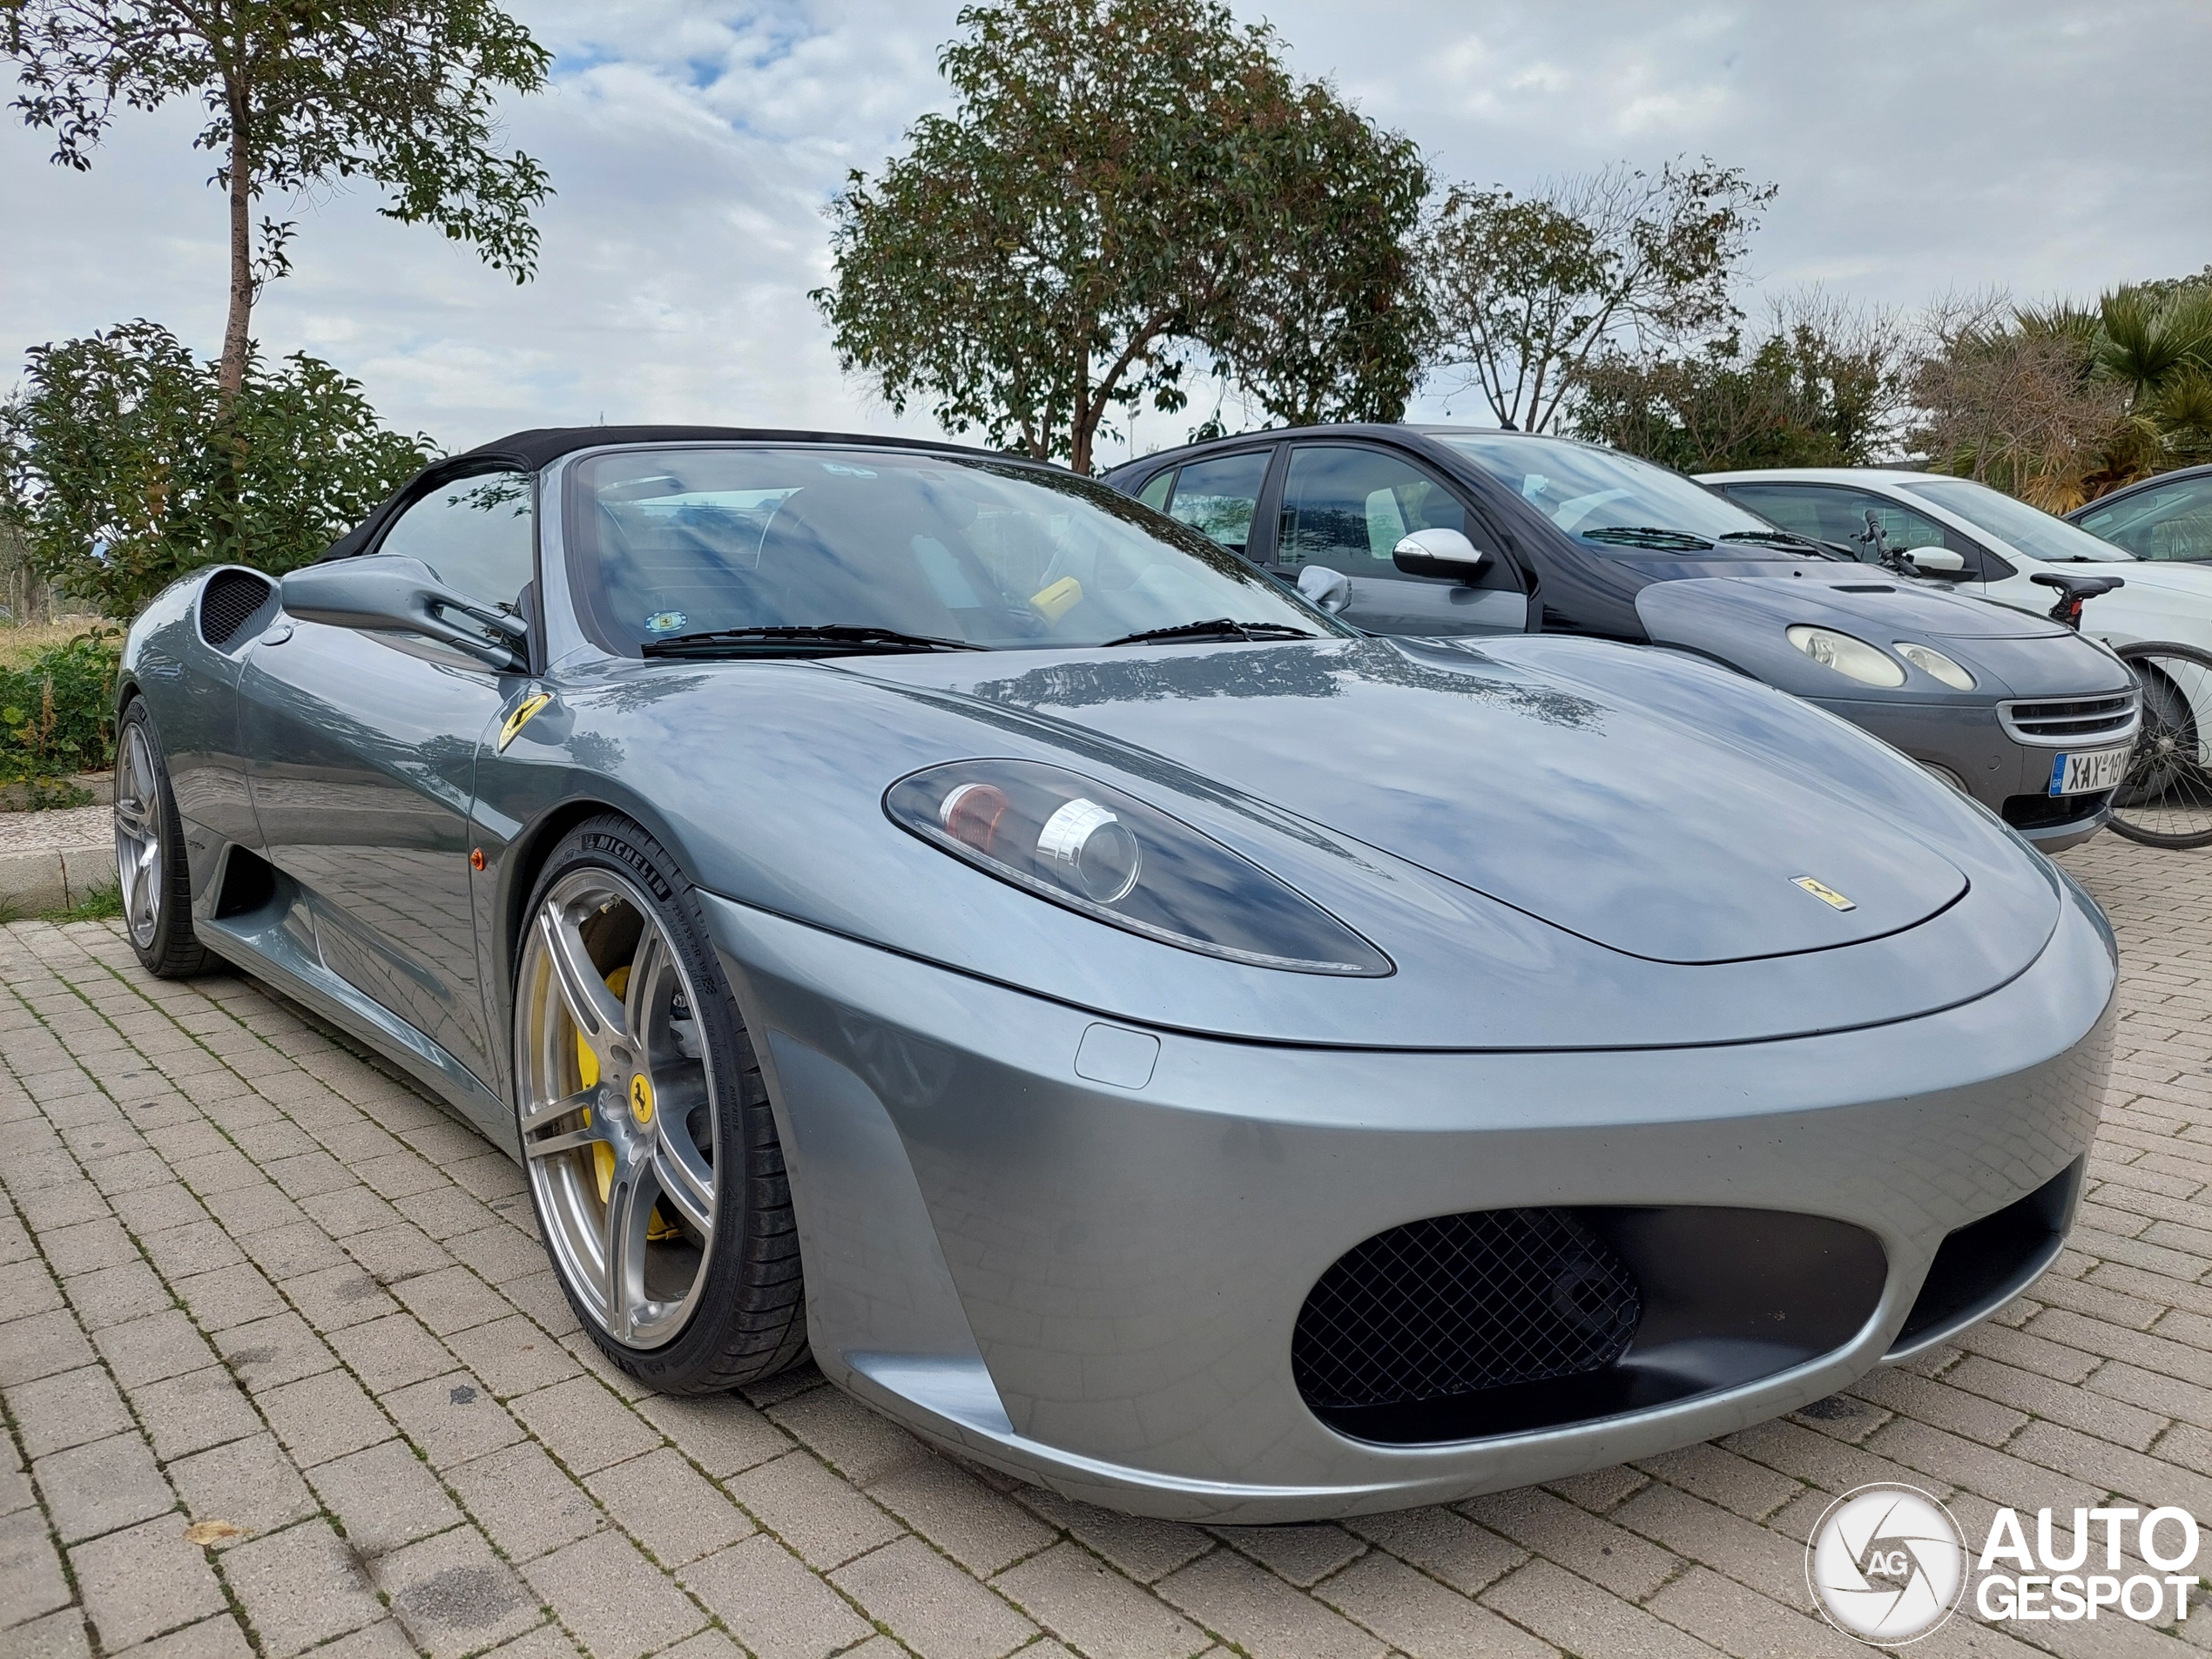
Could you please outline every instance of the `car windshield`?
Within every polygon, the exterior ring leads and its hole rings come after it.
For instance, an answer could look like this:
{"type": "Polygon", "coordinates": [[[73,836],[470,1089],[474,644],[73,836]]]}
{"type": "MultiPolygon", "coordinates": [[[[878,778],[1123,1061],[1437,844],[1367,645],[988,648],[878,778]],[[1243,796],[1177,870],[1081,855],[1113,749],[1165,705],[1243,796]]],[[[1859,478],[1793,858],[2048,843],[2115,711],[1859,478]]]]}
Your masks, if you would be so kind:
{"type": "Polygon", "coordinates": [[[2055,563],[2101,562],[2133,562],[2134,555],[2034,507],[1970,479],[1913,479],[1898,487],[1962,518],[2033,559],[2055,563]]]}
{"type": "Polygon", "coordinates": [[[873,448],[725,447],[612,451],[581,460],[571,473],[568,536],[578,558],[580,583],[604,632],[628,646],[661,650],[694,636],[766,630],[872,631],[853,648],[890,645],[887,635],[995,649],[1099,645],[1171,629],[1203,637],[1205,624],[1238,624],[1275,637],[1339,635],[1349,631],[1208,538],[1099,483],[1021,462],[873,448]]]}
{"type": "Polygon", "coordinates": [[[1623,454],[1571,442],[1507,433],[1433,434],[1546,515],[1559,528],[1591,542],[1594,548],[1622,555],[1669,550],[1665,537],[1677,537],[1678,550],[1697,550],[1691,543],[1711,543],[1710,552],[1724,556],[1770,557],[1777,549],[1722,537],[1764,535],[1784,540],[1772,524],[1677,473],[1623,454]]]}

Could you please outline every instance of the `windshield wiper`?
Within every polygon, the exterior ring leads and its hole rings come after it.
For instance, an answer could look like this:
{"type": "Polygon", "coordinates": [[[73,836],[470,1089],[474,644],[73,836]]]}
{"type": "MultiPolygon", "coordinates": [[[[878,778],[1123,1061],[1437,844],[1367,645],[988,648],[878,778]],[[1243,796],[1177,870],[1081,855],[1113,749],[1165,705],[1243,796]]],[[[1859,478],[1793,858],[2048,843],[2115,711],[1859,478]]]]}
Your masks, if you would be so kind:
{"type": "Polygon", "coordinates": [[[1187,639],[1223,638],[1245,640],[1283,639],[1312,639],[1320,636],[1286,624],[1261,622],[1238,622],[1226,617],[1176,624],[1133,633],[1103,643],[1108,646],[1187,639]]]}
{"type": "Polygon", "coordinates": [[[1631,526],[1628,527],[1605,527],[1576,532],[1585,539],[1603,543],[1641,546],[1673,550],[1710,550],[1716,545],[1709,539],[1689,533],[1659,527],[1631,526]]]}
{"type": "Polygon", "coordinates": [[[1769,530],[1740,531],[1725,533],[1719,538],[1722,543],[1742,542],[1757,544],[1774,544],[1810,549],[1820,556],[1842,562],[1859,563],[1856,556],[1829,544],[1798,534],[1777,529],[1769,530]]]}
{"type": "Polygon", "coordinates": [[[965,640],[908,634],[874,626],[834,624],[830,624],[756,626],[703,631],[644,641],[640,649],[644,656],[683,656],[705,651],[792,646],[847,652],[892,651],[975,651],[990,649],[965,640]]]}

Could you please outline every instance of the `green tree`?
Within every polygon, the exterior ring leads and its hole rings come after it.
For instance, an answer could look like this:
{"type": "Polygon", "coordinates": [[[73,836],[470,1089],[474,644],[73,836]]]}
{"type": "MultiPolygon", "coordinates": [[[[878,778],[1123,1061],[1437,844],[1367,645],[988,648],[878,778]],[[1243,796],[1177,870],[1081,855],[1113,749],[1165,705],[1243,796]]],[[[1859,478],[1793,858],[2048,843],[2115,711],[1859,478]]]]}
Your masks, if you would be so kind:
{"type": "Polygon", "coordinates": [[[941,424],[1089,470],[1096,435],[1113,413],[1147,399],[1163,411],[1182,408],[1190,369],[1207,366],[1238,384],[1278,418],[1395,417],[1413,387],[1420,314],[1404,247],[1428,185],[1412,144],[1372,127],[1325,86],[1295,84],[1267,27],[1240,28],[1213,0],[1008,0],[966,8],[940,63],[957,97],[952,115],[923,117],[875,180],[856,171],[832,208],[835,281],[813,295],[831,327],[842,367],[867,374],[895,410],[924,400],[941,424]]]}
{"type": "Polygon", "coordinates": [[[1831,301],[1816,290],[1777,303],[1764,335],[1748,340],[1740,327],[1689,350],[1638,360],[1621,352],[1607,352],[1576,371],[1569,425],[1575,434],[1689,472],[1783,466],[1864,466],[1894,448],[1907,371],[1906,334],[1893,317],[1831,301]]]}
{"type": "Polygon", "coordinates": [[[1462,185],[1449,192],[1426,236],[1426,284],[1433,324],[1428,355],[1436,370],[1459,370],[1465,385],[1479,391],[1501,425],[1527,431],[1545,431],[1561,415],[1583,366],[1607,351],[1642,359],[1720,329],[1738,316],[1729,297],[1737,268],[1776,186],[1754,185],[1742,170],[1704,161],[1669,163],[1655,176],[1620,167],[1564,181],[1532,198],[1462,185]]]}
{"type": "Polygon", "coordinates": [[[7,0],[0,7],[0,50],[17,60],[24,91],[14,105],[29,125],[55,133],[57,163],[85,170],[118,106],[152,111],[180,96],[201,102],[208,113],[194,145],[219,158],[213,179],[226,193],[229,223],[229,307],[217,385],[225,407],[241,389],[252,350],[251,313],[262,282],[284,273],[293,223],[264,216],[256,234],[255,204],[270,191],[301,195],[353,179],[368,179],[387,192],[382,214],[406,222],[430,222],[520,281],[533,273],[538,239],[529,212],[550,191],[543,169],[525,153],[495,154],[492,105],[502,87],[528,93],[543,86],[550,57],[522,25],[487,0],[7,0]]]}
{"type": "Polygon", "coordinates": [[[139,320],[82,339],[32,348],[27,381],[0,413],[0,450],[9,455],[17,518],[39,573],[70,592],[100,604],[106,615],[125,618],[175,579],[208,563],[243,563],[276,574],[310,561],[435,454],[430,440],[384,428],[353,380],[300,353],[270,368],[252,354],[228,410],[223,410],[219,365],[201,361],[160,326],[139,320]]]}

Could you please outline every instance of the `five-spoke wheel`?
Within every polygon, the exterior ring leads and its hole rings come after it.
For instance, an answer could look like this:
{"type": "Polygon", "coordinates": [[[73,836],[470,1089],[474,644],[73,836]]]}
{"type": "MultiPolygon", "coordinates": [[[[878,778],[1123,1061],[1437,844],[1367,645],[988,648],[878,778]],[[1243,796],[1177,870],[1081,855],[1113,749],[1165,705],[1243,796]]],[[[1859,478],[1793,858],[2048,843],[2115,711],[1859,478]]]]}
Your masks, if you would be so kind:
{"type": "Polygon", "coordinates": [[[134,698],[126,705],[117,732],[112,812],[118,886],[131,946],[145,968],[160,977],[180,977],[203,971],[212,960],[196,935],[191,914],[192,894],[180,820],[153,724],[143,699],[134,698]]]}
{"type": "Polygon", "coordinates": [[[614,874],[583,870],[563,878],[538,905],[522,962],[522,1056],[527,1068],[519,1120],[530,1179],[550,1228],[548,1242],[604,1330],[626,1346],[655,1349],[676,1336],[693,1310],[713,1253],[718,1198],[715,1092],[693,1013],[696,994],[640,892],[614,874]]]}
{"type": "Polygon", "coordinates": [[[125,723],[118,745],[113,799],[113,817],[118,881],[124,916],[133,942],[142,949],[152,947],[161,917],[165,868],[162,848],[160,786],[145,722],[131,721],[125,723]]]}
{"type": "Polygon", "coordinates": [[[758,1067],[688,880],[650,835],[625,819],[597,819],[563,839],[540,873],[519,944],[515,1010],[517,1126],[529,1182],[549,1253],[572,1304],[604,1352],[664,1392],[722,1390],[792,1364],[806,1345],[798,1250],[779,1140],[758,1067]]]}

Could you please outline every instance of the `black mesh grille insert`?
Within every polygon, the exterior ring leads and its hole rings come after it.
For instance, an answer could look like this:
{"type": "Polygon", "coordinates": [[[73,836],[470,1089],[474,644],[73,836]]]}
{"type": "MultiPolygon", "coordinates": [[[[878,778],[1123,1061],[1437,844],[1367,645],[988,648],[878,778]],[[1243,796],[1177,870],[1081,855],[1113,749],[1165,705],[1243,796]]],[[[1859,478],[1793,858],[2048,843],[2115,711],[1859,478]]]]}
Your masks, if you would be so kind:
{"type": "Polygon", "coordinates": [[[2087,818],[2107,805],[2113,792],[2107,792],[2055,797],[2041,794],[2016,795],[2006,799],[2000,813],[2006,823],[2018,829],[2033,829],[2087,818]]]}
{"type": "Polygon", "coordinates": [[[264,577],[244,570],[223,570],[210,577],[201,593],[199,621],[203,639],[210,645],[219,648],[228,644],[247,620],[259,610],[273,591],[273,584],[264,577]]]}
{"type": "Polygon", "coordinates": [[[1639,1285],[1610,1246],[1568,1211],[1528,1209],[1433,1217],[1372,1237],[1338,1260],[1316,1285],[1301,1310],[1291,1342],[1294,1379],[1309,1406],[1327,1409],[1417,1402],[1601,1370],[1617,1361],[1634,1335],[1642,1312],[1639,1285]]]}

